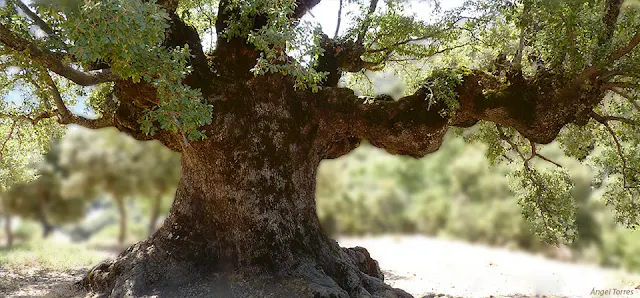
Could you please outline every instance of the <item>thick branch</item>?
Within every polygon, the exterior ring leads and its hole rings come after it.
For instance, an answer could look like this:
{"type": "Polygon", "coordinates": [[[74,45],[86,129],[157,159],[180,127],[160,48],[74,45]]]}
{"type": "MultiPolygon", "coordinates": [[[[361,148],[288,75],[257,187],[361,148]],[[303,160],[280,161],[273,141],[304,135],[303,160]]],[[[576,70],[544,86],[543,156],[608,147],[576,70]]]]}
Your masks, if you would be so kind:
{"type": "Polygon", "coordinates": [[[318,93],[314,102],[318,117],[336,126],[336,136],[344,138],[356,138],[368,140],[372,145],[382,148],[391,153],[420,157],[437,150],[447,129],[447,119],[440,116],[438,107],[428,108],[429,103],[425,100],[426,96],[425,90],[422,89],[414,95],[406,97],[396,102],[381,98],[371,101],[364,102],[354,94],[352,90],[343,88],[325,88],[318,93]]]}
{"type": "Polygon", "coordinates": [[[159,0],[155,3],[158,5],[162,7],[169,13],[174,13],[176,10],[178,6],[180,1],[178,0],[159,0]]]}
{"type": "Polygon", "coordinates": [[[184,83],[194,88],[200,88],[205,96],[210,94],[214,74],[209,65],[209,62],[203,50],[201,40],[195,28],[186,24],[174,13],[170,13],[170,27],[167,29],[165,45],[168,47],[184,47],[186,43],[189,47],[191,56],[190,61],[193,71],[187,77],[184,83]]]}
{"type": "MultiPolygon", "coordinates": [[[[435,104],[428,99],[429,90],[421,88],[411,95],[397,101],[387,100],[381,95],[371,102],[364,101],[355,96],[351,90],[335,88],[324,88],[314,102],[319,118],[329,119],[328,123],[334,123],[337,135],[366,139],[373,145],[383,148],[391,153],[413,156],[422,156],[438,149],[449,126],[469,127],[478,121],[483,120],[514,128],[524,137],[533,143],[546,144],[554,140],[560,131],[566,124],[578,121],[583,113],[592,109],[602,98],[601,94],[584,91],[580,84],[573,84],[563,80],[561,76],[542,79],[501,82],[496,78],[484,72],[471,70],[463,79],[463,84],[456,89],[460,106],[455,112],[441,113],[448,110],[443,100],[435,94],[435,104]]],[[[549,160],[534,152],[538,156],[544,160],[549,160]]]]}
{"type": "MultiPolygon", "coordinates": [[[[626,45],[619,48],[613,53],[609,57],[605,62],[605,64],[610,64],[622,58],[628,54],[636,48],[640,42],[640,29],[631,39],[626,45]]],[[[585,69],[579,78],[582,78],[583,80],[591,78],[600,74],[603,70],[596,66],[592,66],[585,69]]]]}
{"type": "Polygon", "coordinates": [[[14,34],[4,24],[0,24],[0,41],[8,47],[16,51],[23,52],[29,55],[32,60],[41,64],[50,70],[82,86],[88,86],[116,80],[117,76],[108,69],[85,72],[80,71],[67,64],[63,63],[58,55],[47,50],[41,49],[33,43],[14,34]]]}

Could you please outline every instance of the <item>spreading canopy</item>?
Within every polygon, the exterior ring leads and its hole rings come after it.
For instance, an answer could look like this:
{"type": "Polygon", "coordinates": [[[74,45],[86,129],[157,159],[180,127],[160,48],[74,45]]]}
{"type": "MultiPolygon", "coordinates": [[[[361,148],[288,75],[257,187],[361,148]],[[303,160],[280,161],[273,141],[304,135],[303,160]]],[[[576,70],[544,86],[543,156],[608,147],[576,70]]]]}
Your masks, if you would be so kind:
{"type": "Polygon", "coordinates": [[[538,152],[540,145],[559,139],[568,154],[601,167],[603,177],[611,177],[605,198],[615,207],[622,222],[635,227],[640,219],[638,184],[640,173],[639,133],[640,91],[640,3],[635,0],[577,0],[555,1],[531,0],[468,0],[459,8],[444,10],[433,0],[434,12],[410,11],[411,0],[341,0],[335,33],[327,34],[305,18],[321,0],[240,1],[236,0],[144,0],[41,0],[30,3],[19,0],[5,0],[0,10],[0,93],[20,89],[30,100],[2,102],[0,114],[3,125],[16,121],[38,124],[42,119],[55,118],[61,124],[73,123],[90,128],[115,127],[141,140],[156,139],[177,152],[223,128],[213,125],[212,119],[234,111],[227,90],[242,90],[253,76],[277,78],[295,87],[297,97],[306,99],[305,110],[330,136],[331,142],[317,142],[324,158],[336,158],[354,149],[363,139],[392,153],[421,157],[438,149],[449,127],[468,128],[481,121],[480,128],[466,137],[490,143],[489,155],[495,159],[518,160],[521,169],[513,175],[525,216],[535,222],[548,240],[573,237],[572,220],[575,210],[570,193],[571,180],[564,170],[534,166],[532,160],[549,160],[538,152]],[[394,71],[407,79],[402,99],[393,99],[388,96],[359,97],[350,89],[337,86],[343,82],[358,82],[374,71],[394,71]],[[89,113],[77,112],[78,102],[89,109],[89,113]]]}

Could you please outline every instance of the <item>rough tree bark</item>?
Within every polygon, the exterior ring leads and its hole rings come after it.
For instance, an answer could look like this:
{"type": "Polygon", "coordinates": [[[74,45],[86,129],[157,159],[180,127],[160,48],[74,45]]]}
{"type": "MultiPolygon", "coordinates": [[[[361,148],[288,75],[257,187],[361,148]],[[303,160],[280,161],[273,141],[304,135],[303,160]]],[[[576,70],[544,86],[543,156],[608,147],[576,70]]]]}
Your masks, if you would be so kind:
{"type": "Polygon", "coordinates": [[[147,240],[130,248],[117,258],[94,268],[84,281],[84,285],[97,292],[109,293],[112,297],[148,295],[155,293],[183,295],[187,290],[202,296],[245,297],[252,295],[279,297],[355,297],[375,295],[382,297],[411,297],[402,291],[384,285],[379,268],[364,249],[343,249],[321,232],[315,209],[315,175],[320,160],[336,154],[326,145],[333,142],[332,127],[317,117],[308,93],[294,91],[288,79],[278,75],[253,78],[227,90],[223,100],[217,103],[212,132],[205,141],[188,143],[182,150],[182,176],[172,208],[162,227],[147,240]]]}
{"type": "MultiPolygon", "coordinates": [[[[329,78],[319,92],[295,90],[293,78],[275,74],[254,76],[250,71],[260,53],[241,37],[218,36],[216,50],[208,56],[203,52],[197,32],[182,22],[174,12],[178,0],[159,0],[159,4],[167,9],[171,18],[165,44],[171,47],[189,45],[193,71],[183,83],[200,89],[208,103],[214,106],[213,124],[204,127],[207,136],[206,140],[186,143],[182,135],[160,131],[154,136],[142,134],[138,123],[143,111],[159,101],[153,85],[123,80],[115,80],[115,92],[120,103],[114,115],[104,115],[96,120],[73,118],[61,99],[56,101],[62,123],[74,122],[92,128],[112,125],[140,140],[157,139],[170,148],[182,153],[182,177],[169,214],[162,227],[146,240],[132,246],[116,258],[95,266],[79,284],[82,288],[111,297],[135,297],[149,295],[179,297],[412,297],[405,292],[385,285],[378,265],[363,248],[341,248],[321,231],[315,208],[316,169],[323,159],[338,158],[356,148],[362,139],[391,153],[420,157],[438,150],[448,127],[470,127],[482,119],[514,128],[533,143],[550,143],[567,123],[586,124],[606,91],[605,71],[593,65],[574,78],[553,72],[541,72],[534,78],[525,78],[521,72],[508,72],[506,83],[482,71],[465,70],[462,85],[457,88],[461,108],[449,116],[440,115],[445,103],[431,104],[425,88],[397,101],[378,100],[366,104],[350,90],[335,87],[342,71],[353,71],[376,66],[359,59],[365,50],[362,44],[324,39],[325,55],[316,70],[330,72],[329,78]]],[[[80,84],[113,79],[109,76],[79,72],[31,44],[12,35],[7,28],[0,26],[0,41],[14,49],[30,49],[31,55],[51,70],[80,84]]],[[[220,0],[216,23],[216,32],[223,32],[235,12],[226,8],[230,0],[220,0]]],[[[640,43],[639,33],[605,62],[620,59],[640,43]]],[[[320,0],[300,0],[292,18],[299,18],[320,0]]],[[[255,30],[264,26],[266,18],[257,15],[253,21],[255,30]]],[[[99,74],[111,73],[104,69],[99,74]]]]}

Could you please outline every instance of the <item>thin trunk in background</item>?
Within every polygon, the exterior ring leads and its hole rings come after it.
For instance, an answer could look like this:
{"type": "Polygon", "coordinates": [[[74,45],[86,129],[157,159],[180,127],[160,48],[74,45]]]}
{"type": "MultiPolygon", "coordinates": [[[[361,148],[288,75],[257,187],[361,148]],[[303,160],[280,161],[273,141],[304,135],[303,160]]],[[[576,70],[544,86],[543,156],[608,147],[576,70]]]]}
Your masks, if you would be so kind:
{"type": "Polygon", "coordinates": [[[150,236],[155,232],[160,212],[160,208],[162,200],[162,194],[157,194],[153,199],[150,220],[148,230],[149,237],[150,236]]]}

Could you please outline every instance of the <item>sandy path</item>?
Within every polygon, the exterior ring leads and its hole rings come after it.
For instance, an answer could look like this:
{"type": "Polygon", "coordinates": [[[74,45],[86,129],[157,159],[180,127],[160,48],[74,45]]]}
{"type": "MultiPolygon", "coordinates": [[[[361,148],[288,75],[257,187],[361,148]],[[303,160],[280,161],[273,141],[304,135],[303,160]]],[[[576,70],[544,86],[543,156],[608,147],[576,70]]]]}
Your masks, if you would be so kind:
{"type": "MultiPolygon", "coordinates": [[[[386,236],[373,238],[340,238],[339,243],[343,246],[362,246],[367,248],[374,259],[378,260],[385,274],[387,282],[418,297],[431,293],[440,293],[456,296],[472,297],[509,296],[517,294],[532,296],[544,295],[549,296],[591,297],[592,290],[621,289],[631,289],[640,284],[640,277],[613,270],[609,270],[587,265],[558,262],[522,252],[514,252],[506,249],[494,248],[454,241],[434,239],[420,236],[406,236],[400,237],[386,236]]],[[[621,297],[640,297],[640,290],[634,290],[634,295],[621,297]]]]}

